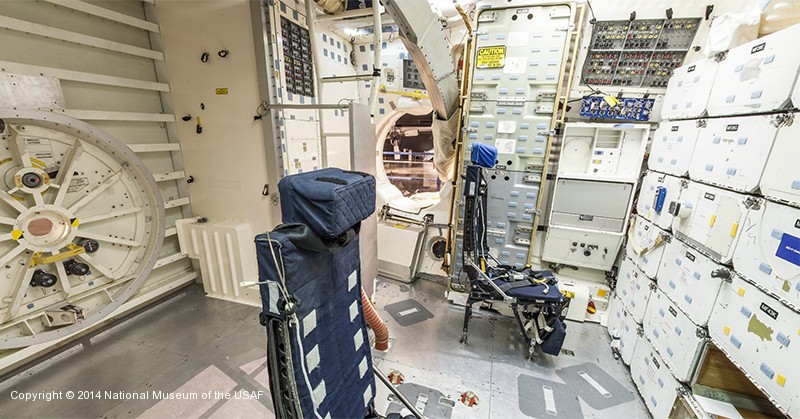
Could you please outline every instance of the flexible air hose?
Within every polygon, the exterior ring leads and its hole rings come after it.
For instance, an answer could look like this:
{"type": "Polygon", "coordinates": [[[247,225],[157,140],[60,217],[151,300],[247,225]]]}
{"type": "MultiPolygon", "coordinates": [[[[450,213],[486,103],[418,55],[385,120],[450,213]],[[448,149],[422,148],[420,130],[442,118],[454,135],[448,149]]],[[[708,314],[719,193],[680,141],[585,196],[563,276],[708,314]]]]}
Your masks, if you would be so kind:
{"type": "Polygon", "coordinates": [[[388,344],[389,334],[388,329],[378,314],[362,287],[361,293],[362,297],[362,304],[365,318],[368,325],[373,331],[375,335],[375,349],[383,351],[388,349],[388,344]]]}

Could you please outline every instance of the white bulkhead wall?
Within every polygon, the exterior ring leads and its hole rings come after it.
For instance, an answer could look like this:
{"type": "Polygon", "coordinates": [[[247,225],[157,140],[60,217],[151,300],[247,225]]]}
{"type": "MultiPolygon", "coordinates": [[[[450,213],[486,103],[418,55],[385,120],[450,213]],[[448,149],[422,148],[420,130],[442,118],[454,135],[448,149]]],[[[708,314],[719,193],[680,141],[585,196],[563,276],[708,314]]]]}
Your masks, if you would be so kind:
{"type": "Polygon", "coordinates": [[[156,6],[163,40],[168,73],[173,94],[176,116],[192,115],[191,121],[178,121],[178,128],[187,174],[193,176],[194,182],[188,186],[195,214],[203,217],[249,220],[254,232],[264,232],[279,223],[279,211],[268,196],[261,195],[266,184],[270,185],[270,193],[277,192],[277,179],[270,179],[266,145],[273,140],[266,141],[260,121],[253,119],[260,101],[249,0],[228,0],[224,1],[202,0],[189,2],[176,0],[158,0],[156,6]],[[196,134],[197,116],[201,119],[202,133],[196,134]],[[223,59],[217,52],[228,49],[229,55],[223,59]],[[201,56],[206,51],[209,55],[208,62],[202,63],[201,56]],[[227,94],[222,94],[216,89],[227,89],[227,94]]]}

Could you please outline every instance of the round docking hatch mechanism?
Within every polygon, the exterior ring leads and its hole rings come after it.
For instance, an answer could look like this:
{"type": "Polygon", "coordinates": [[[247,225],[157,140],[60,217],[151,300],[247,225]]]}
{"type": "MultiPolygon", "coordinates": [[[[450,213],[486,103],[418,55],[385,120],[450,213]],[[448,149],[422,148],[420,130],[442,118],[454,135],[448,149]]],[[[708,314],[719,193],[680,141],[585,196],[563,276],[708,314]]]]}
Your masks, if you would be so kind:
{"type": "Polygon", "coordinates": [[[137,291],[155,264],[164,236],[164,206],[155,181],[140,159],[121,142],[87,123],[56,113],[32,110],[0,109],[0,267],[0,349],[15,348],[41,343],[69,335],[87,327],[109,315],[137,291]]]}

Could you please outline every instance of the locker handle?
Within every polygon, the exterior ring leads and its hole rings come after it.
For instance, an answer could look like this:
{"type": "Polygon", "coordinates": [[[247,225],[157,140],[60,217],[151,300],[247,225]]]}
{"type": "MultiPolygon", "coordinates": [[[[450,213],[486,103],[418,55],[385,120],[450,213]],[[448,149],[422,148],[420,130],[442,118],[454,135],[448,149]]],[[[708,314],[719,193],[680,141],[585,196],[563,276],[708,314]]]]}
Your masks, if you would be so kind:
{"type": "Polygon", "coordinates": [[[731,229],[730,233],[730,237],[734,238],[737,235],[739,224],[738,222],[734,222],[731,229]]]}
{"type": "Polygon", "coordinates": [[[710,218],[709,226],[712,227],[714,226],[716,219],[717,215],[715,214],[713,214],[710,218]]]}

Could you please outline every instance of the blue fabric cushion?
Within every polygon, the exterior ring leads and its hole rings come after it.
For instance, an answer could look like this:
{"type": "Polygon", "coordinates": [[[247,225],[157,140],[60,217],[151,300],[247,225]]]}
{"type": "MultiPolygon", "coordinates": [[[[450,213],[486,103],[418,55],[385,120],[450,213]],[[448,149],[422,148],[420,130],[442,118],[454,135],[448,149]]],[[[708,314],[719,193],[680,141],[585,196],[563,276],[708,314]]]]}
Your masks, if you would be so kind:
{"type": "Polygon", "coordinates": [[[494,166],[497,160],[498,151],[496,147],[480,143],[474,143],[472,146],[471,157],[470,159],[473,163],[486,168],[490,168],[494,166]]]}
{"type": "Polygon", "coordinates": [[[284,177],[279,183],[283,223],[298,223],[305,224],[323,240],[336,238],[375,212],[375,179],[369,174],[347,171],[337,168],[327,168],[284,177]]]}

